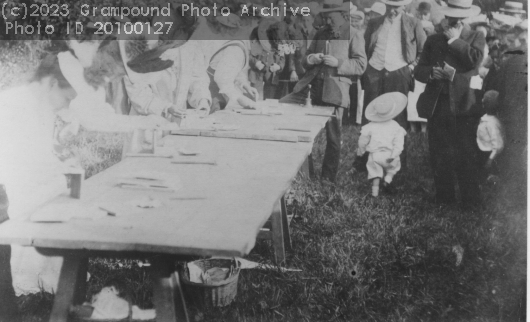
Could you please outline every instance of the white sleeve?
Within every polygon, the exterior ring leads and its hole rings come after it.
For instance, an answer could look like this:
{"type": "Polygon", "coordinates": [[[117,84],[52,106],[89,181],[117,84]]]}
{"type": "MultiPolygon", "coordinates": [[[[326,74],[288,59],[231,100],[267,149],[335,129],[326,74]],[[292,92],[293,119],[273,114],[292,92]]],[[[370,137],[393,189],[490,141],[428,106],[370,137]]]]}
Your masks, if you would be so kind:
{"type": "Polygon", "coordinates": [[[245,65],[246,58],[243,50],[237,46],[229,46],[220,53],[218,54],[222,55],[215,71],[214,80],[220,89],[220,93],[226,95],[230,101],[233,100],[235,101],[243,94],[236,88],[235,83],[237,77],[245,65]]]}

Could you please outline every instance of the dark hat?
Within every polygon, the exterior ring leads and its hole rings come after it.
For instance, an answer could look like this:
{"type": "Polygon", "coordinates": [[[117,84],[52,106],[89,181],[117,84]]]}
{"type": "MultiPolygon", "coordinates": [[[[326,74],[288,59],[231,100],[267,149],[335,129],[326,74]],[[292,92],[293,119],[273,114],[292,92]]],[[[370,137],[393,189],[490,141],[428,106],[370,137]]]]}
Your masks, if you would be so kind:
{"type": "Polygon", "coordinates": [[[261,45],[265,50],[270,52],[272,49],[267,32],[267,31],[273,24],[278,23],[278,20],[271,18],[265,18],[260,21],[260,22],[257,28],[257,33],[258,39],[261,45]]]}
{"type": "Polygon", "coordinates": [[[431,4],[426,2],[421,2],[418,7],[417,10],[418,12],[425,13],[430,13],[431,9],[431,4]]]}
{"type": "Polygon", "coordinates": [[[163,60],[159,57],[170,49],[177,48],[185,44],[188,40],[172,40],[174,41],[169,41],[165,44],[157,47],[153,49],[147,51],[139,55],[131,60],[127,63],[128,67],[133,71],[137,73],[145,73],[156,72],[164,70],[171,67],[173,64],[173,60],[163,60]]]}

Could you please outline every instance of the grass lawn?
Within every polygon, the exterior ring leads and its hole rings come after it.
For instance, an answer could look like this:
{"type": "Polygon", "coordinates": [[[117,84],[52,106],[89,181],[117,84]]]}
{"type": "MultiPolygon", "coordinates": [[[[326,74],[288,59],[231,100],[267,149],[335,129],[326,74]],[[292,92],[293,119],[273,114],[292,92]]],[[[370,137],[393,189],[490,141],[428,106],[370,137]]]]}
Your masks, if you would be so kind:
{"type": "MultiPolygon", "coordinates": [[[[302,269],[296,273],[251,270],[241,272],[236,302],[225,308],[201,310],[189,304],[191,321],[491,321],[523,321],[526,301],[527,208],[526,199],[527,188],[504,182],[484,188],[485,211],[462,211],[456,206],[437,207],[430,201],[433,194],[426,135],[419,133],[409,133],[408,170],[395,177],[399,187],[396,195],[371,198],[366,174],[354,172],[352,166],[359,128],[348,126],[344,128],[344,146],[338,183],[334,189],[315,180],[297,178],[287,199],[289,213],[294,215],[291,227],[293,251],[288,254],[287,266],[302,269]],[[455,250],[463,250],[462,262],[458,266],[455,250]]],[[[144,308],[151,308],[151,282],[147,268],[141,267],[134,261],[93,259],[89,269],[91,276],[87,298],[99,290],[106,279],[117,276],[126,280],[134,303],[144,308]]],[[[69,143],[72,151],[80,158],[89,175],[93,175],[120,160],[122,135],[99,134],[83,132],[69,143]]],[[[48,321],[53,295],[42,293],[19,298],[19,306],[24,316],[23,321],[48,321]]],[[[272,248],[268,242],[259,241],[248,258],[260,262],[270,262],[273,257],[272,248]]],[[[325,144],[325,136],[319,136],[314,149],[315,169],[319,172],[325,144]]],[[[32,64],[19,62],[12,68],[28,68],[32,64]]],[[[2,85],[13,82],[7,79],[2,85]]]]}

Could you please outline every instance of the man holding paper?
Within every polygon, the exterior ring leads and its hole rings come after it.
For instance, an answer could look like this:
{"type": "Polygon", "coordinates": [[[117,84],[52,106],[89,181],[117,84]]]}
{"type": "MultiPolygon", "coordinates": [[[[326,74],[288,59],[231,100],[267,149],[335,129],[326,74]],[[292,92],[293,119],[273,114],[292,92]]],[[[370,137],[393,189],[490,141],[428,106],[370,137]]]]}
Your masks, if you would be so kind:
{"type": "Polygon", "coordinates": [[[429,144],[431,163],[433,169],[437,203],[451,203],[456,201],[453,173],[456,172],[462,203],[466,206],[478,205],[480,201],[477,167],[475,160],[477,150],[475,135],[480,116],[480,107],[476,101],[476,91],[481,89],[474,80],[478,74],[478,69],[483,57],[485,45],[484,34],[472,30],[461,20],[480,13],[480,8],[471,4],[473,0],[448,0],[448,7],[442,8],[446,18],[442,23],[445,32],[428,37],[419,62],[415,70],[415,77],[419,82],[427,83],[425,91],[420,96],[417,104],[419,117],[428,118],[429,144]]]}

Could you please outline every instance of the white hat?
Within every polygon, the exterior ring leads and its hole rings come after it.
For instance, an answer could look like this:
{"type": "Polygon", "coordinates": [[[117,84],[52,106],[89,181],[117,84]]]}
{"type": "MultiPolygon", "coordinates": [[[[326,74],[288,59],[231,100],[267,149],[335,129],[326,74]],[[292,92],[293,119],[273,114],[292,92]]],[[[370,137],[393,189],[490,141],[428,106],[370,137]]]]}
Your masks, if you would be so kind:
{"type": "Polygon", "coordinates": [[[394,118],[398,115],[404,110],[407,105],[408,100],[406,96],[402,93],[398,92],[390,92],[382,95],[373,100],[367,107],[365,112],[365,116],[368,120],[376,122],[382,122],[390,120],[394,118]]]}
{"type": "Polygon", "coordinates": [[[465,18],[475,16],[480,14],[481,10],[479,6],[472,5],[472,0],[447,0],[447,7],[441,7],[440,12],[446,16],[450,17],[459,18],[465,18]]]}
{"type": "Polygon", "coordinates": [[[386,13],[386,5],[380,2],[376,2],[371,6],[372,7],[367,9],[364,11],[368,12],[372,11],[380,14],[381,15],[385,15],[386,13]]]}
{"type": "Polygon", "coordinates": [[[504,6],[499,9],[501,11],[512,13],[520,13],[522,14],[527,12],[524,10],[523,9],[523,3],[512,1],[506,1],[504,5],[504,6]]]}
{"type": "Polygon", "coordinates": [[[314,1],[310,2],[309,1],[308,7],[310,10],[310,14],[313,15],[318,15],[322,9],[319,3],[314,1]]]}
{"type": "Polygon", "coordinates": [[[399,7],[401,6],[405,6],[411,3],[413,1],[411,0],[380,0],[385,4],[391,6],[395,6],[399,7]]]}

